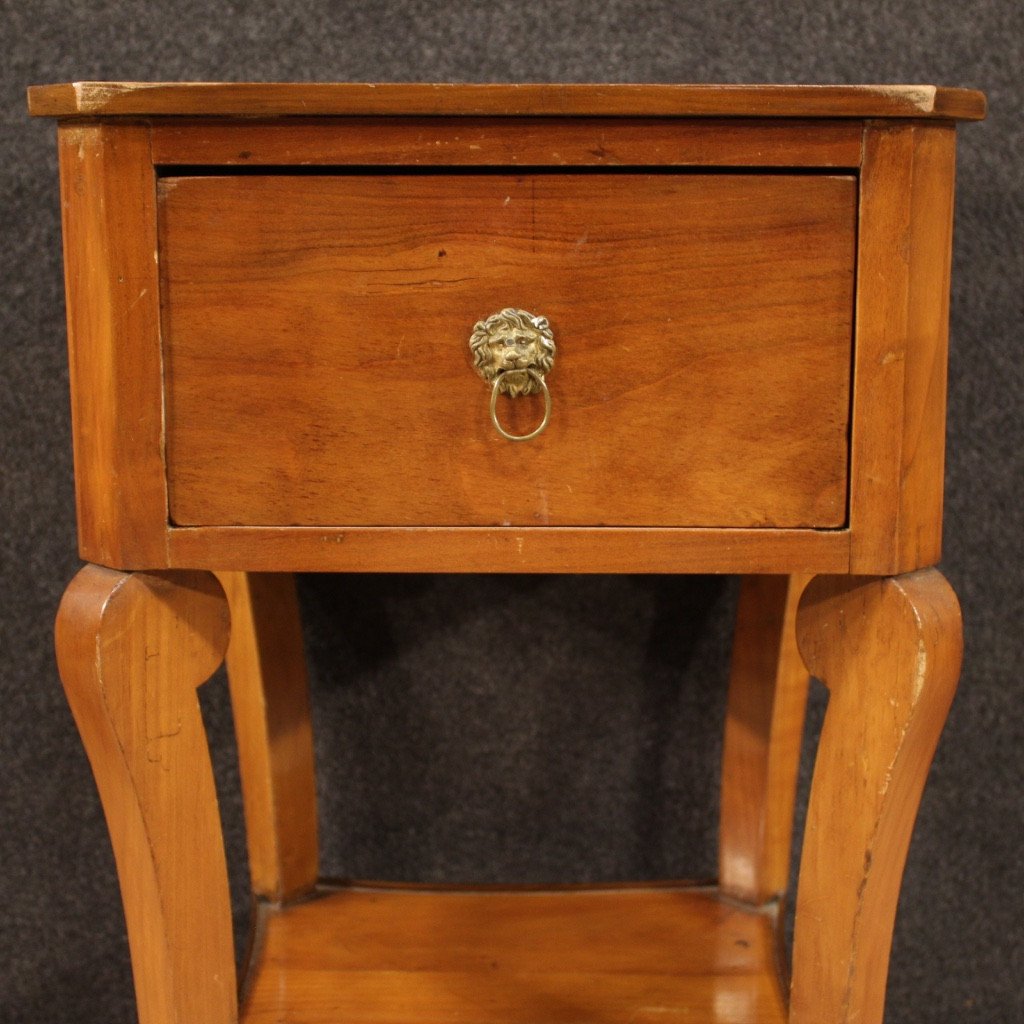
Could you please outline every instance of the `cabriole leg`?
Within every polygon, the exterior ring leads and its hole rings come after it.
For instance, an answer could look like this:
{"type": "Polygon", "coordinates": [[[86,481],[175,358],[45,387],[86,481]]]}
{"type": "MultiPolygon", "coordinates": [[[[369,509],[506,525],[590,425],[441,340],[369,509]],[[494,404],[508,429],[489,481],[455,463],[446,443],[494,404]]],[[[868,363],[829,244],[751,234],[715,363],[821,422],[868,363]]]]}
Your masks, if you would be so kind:
{"type": "Polygon", "coordinates": [[[115,854],[128,931],[140,1024],[235,1024],[237,1007],[230,901],[221,826],[211,765],[196,689],[220,664],[228,639],[228,608],[218,582],[209,573],[124,573],[86,565],[69,585],[56,618],[56,647],[60,673],[98,785],[115,854]]]}
{"type": "Polygon", "coordinates": [[[804,592],[797,619],[798,644],[808,668],[831,689],[816,759],[803,846],[797,899],[790,1020],[794,1024],[881,1024],[892,933],[903,868],[924,783],[953,695],[960,670],[962,637],[959,603],[941,573],[931,569],[891,578],[817,577],[804,592]]]}

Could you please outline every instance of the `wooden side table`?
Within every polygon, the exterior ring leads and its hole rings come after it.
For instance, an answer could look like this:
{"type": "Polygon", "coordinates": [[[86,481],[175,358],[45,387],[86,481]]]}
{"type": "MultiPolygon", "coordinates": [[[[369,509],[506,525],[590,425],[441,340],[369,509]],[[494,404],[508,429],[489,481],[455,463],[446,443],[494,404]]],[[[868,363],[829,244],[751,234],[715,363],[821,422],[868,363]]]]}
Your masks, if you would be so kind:
{"type": "Polygon", "coordinates": [[[69,586],[56,621],[59,668],[100,789],[118,865],[142,1024],[677,1021],[743,1024],[881,1022],[894,909],[918,801],[959,673],[961,637],[957,599],[936,569],[940,540],[955,122],[984,116],[980,93],[924,87],[89,84],[33,87],[30,111],[59,119],[80,553],[90,563],[69,586]],[[488,890],[318,883],[313,744],[292,571],[725,572],[744,574],[726,720],[719,884],[488,890]],[[252,961],[239,1001],[221,827],[196,690],[226,654],[238,737],[253,888],[259,902],[252,961]],[[830,686],[801,856],[791,986],[777,956],[808,669],[830,686]]]}

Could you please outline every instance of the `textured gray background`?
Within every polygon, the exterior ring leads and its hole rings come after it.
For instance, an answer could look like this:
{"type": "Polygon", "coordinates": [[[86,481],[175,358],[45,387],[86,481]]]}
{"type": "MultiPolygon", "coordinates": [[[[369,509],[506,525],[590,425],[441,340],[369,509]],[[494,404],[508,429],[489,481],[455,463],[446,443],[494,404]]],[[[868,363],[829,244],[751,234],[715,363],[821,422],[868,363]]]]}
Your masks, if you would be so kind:
{"type": "MultiPolygon", "coordinates": [[[[0,163],[0,509],[5,519],[0,536],[0,1021],[114,1024],[133,1020],[130,978],[113,868],[98,801],[52,665],[50,624],[62,587],[76,570],[53,125],[25,119],[23,89],[29,83],[83,79],[535,80],[932,82],[980,87],[990,95],[990,119],[962,130],[956,238],[945,569],[962,597],[967,625],[966,670],[929,785],[908,867],[893,955],[888,1024],[1024,1021],[1021,904],[1023,881],[1019,687],[1022,646],[1021,413],[1022,178],[1021,89],[1024,13],[1016,0],[981,3],[646,2],[562,3],[315,2],[69,3],[0,1],[3,75],[0,163]]],[[[635,578],[331,578],[304,579],[303,600],[312,649],[327,872],[378,877],[537,880],[709,875],[714,868],[714,789],[734,580],[635,578]],[[537,608],[544,606],[553,623],[536,639],[537,608]]],[[[240,921],[245,867],[226,699],[217,681],[203,695],[220,770],[240,921]]]]}

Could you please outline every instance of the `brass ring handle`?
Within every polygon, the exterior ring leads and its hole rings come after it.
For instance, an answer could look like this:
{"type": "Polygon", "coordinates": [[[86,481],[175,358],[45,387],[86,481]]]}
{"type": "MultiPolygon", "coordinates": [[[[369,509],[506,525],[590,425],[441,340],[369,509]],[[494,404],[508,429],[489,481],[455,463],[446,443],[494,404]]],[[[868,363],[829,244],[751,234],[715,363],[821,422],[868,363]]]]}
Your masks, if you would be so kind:
{"type": "Polygon", "coordinates": [[[549,390],[542,374],[531,368],[526,371],[536,382],[544,397],[545,408],[541,423],[529,433],[521,435],[514,435],[504,429],[498,419],[496,409],[497,399],[502,387],[503,372],[496,377],[493,383],[490,404],[490,414],[493,425],[501,436],[512,441],[526,441],[534,438],[544,431],[548,424],[550,419],[552,404],[549,390]]]}
{"type": "Polygon", "coordinates": [[[493,425],[501,437],[513,441],[525,441],[536,437],[545,430],[550,420],[552,404],[545,376],[553,368],[555,349],[553,334],[547,319],[513,307],[508,307],[476,323],[469,343],[475,368],[484,381],[491,386],[490,415],[493,425]],[[511,434],[502,427],[497,416],[497,399],[499,392],[512,398],[539,393],[544,395],[545,408],[542,422],[534,430],[522,435],[511,434]]]}

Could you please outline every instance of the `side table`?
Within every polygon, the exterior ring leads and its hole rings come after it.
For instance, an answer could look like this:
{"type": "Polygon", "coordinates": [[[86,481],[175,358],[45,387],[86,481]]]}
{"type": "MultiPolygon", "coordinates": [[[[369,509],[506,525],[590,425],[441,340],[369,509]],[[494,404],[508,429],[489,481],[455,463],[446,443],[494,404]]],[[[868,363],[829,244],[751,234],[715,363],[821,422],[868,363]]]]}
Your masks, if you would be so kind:
{"type": "Polygon", "coordinates": [[[80,554],[89,563],[69,585],[56,620],[59,669],[99,787],[118,866],[141,1024],[659,1021],[746,1024],[880,1024],[899,884],[920,795],[960,671],[961,631],[957,599],[939,572],[955,123],[985,116],[981,93],[928,86],[320,85],[80,83],[30,88],[30,112],[58,118],[80,554]],[[718,883],[481,890],[375,883],[340,886],[319,882],[312,736],[293,571],[400,572],[742,573],[743,578],[725,725],[718,883]],[[238,986],[219,812],[196,692],[226,655],[236,725],[256,916],[251,964],[238,986]],[[830,687],[800,858],[792,974],[778,955],[808,673],[830,687]]]}

